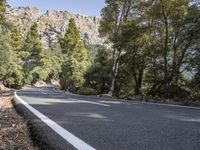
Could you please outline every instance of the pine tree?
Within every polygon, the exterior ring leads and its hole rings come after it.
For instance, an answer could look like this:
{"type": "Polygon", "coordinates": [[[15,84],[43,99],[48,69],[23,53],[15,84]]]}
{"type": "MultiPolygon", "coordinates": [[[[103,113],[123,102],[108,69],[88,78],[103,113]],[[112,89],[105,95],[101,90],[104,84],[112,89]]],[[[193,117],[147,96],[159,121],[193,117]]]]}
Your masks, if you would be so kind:
{"type": "Polygon", "coordinates": [[[60,75],[60,80],[62,88],[66,90],[74,91],[78,89],[83,85],[84,81],[84,73],[86,72],[88,65],[88,56],[87,51],[82,40],[81,40],[79,32],[73,19],[70,19],[69,23],[68,28],[64,37],[61,41],[61,47],[65,56],[66,56],[65,61],[62,66],[62,71],[60,75]]]}
{"type": "Polygon", "coordinates": [[[9,39],[7,35],[2,36],[1,34],[0,37],[0,81],[4,81],[6,74],[7,74],[10,63],[11,48],[8,41],[9,41],[9,39]]]}
{"type": "Polygon", "coordinates": [[[12,75],[14,79],[12,84],[14,85],[12,86],[19,87],[17,86],[22,86],[23,73],[22,62],[21,54],[22,52],[22,40],[21,33],[19,29],[20,28],[14,27],[15,28],[11,31],[10,35],[11,41],[10,39],[10,44],[12,48],[12,65],[13,71],[12,75]]]}
{"type": "Polygon", "coordinates": [[[13,53],[13,50],[11,44],[10,44],[12,40],[8,29],[9,29],[10,25],[9,27],[8,25],[5,18],[6,5],[6,1],[4,0],[0,0],[0,81],[3,81],[4,84],[10,87],[11,86],[20,83],[21,79],[20,72],[19,74],[18,70],[20,67],[18,65],[15,53],[13,53]]]}
{"type": "Polygon", "coordinates": [[[7,21],[5,16],[6,10],[7,5],[6,0],[0,0],[0,32],[6,33],[4,32],[9,32],[13,26],[12,25],[12,24],[7,21]]]}
{"type": "Polygon", "coordinates": [[[10,34],[11,38],[11,45],[14,52],[18,55],[20,55],[20,53],[22,50],[22,39],[21,34],[19,28],[15,27],[14,28],[11,32],[11,36],[10,34]]]}
{"type": "Polygon", "coordinates": [[[5,17],[6,5],[6,1],[4,0],[0,0],[0,25],[2,25],[5,21],[5,17]]]}
{"type": "Polygon", "coordinates": [[[7,87],[12,87],[16,88],[21,86],[22,84],[23,75],[22,70],[21,62],[15,51],[13,51],[13,48],[10,43],[12,43],[12,40],[9,34],[7,33],[2,36],[0,36],[0,72],[0,80],[3,81],[4,85],[9,86],[7,87]]]}
{"type": "Polygon", "coordinates": [[[100,26],[99,31],[102,36],[107,37],[109,41],[113,44],[113,63],[111,81],[109,95],[113,96],[115,95],[115,91],[116,78],[118,74],[119,64],[121,62],[119,62],[123,49],[121,45],[119,44],[122,39],[121,38],[121,27],[128,22],[129,22],[129,19],[134,11],[133,12],[132,8],[135,4],[136,1],[134,0],[107,0],[105,1],[106,5],[101,11],[101,14],[102,18],[100,22],[100,26]]]}
{"type": "Polygon", "coordinates": [[[99,47],[98,51],[95,58],[94,57],[94,62],[88,70],[85,76],[85,80],[86,80],[85,84],[86,86],[95,90],[97,94],[101,94],[106,93],[109,91],[110,80],[111,72],[112,65],[111,52],[105,50],[107,49],[103,47],[99,47]]]}
{"type": "Polygon", "coordinates": [[[30,74],[33,69],[37,66],[41,65],[42,53],[42,46],[39,35],[38,31],[38,27],[37,23],[34,23],[31,27],[28,33],[27,34],[23,48],[23,61],[24,61],[23,65],[25,76],[25,82],[27,82],[29,83],[31,79],[31,74],[30,74]]]}
{"type": "MultiPolygon", "coordinates": [[[[6,38],[7,38],[6,36],[2,36],[2,29],[0,31],[0,79],[1,81],[4,76],[6,71],[6,64],[7,66],[6,60],[8,60],[9,52],[10,48],[7,42],[5,41],[7,41],[6,38]],[[7,50],[8,48],[9,50],[7,50]]],[[[2,28],[2,25],[4,21],[5,23],[5,15],[4,17],[6,8],[5,4],[5,0],[0,0],[0,28],[2,28]]]]}

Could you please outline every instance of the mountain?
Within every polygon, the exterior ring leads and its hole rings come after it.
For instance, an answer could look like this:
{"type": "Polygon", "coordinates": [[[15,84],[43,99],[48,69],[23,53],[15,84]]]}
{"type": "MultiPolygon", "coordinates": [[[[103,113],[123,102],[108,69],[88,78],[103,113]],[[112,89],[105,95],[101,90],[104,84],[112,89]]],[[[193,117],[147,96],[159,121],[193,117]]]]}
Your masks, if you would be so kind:
{"type": "Polygon", "coordinates": [[[200,0],[190,0],[190,3],[193,5],[198,5],[196,6],[200,7],[200,0]]]}
{"type": "Polygon", "coordinates": [[[29,29],[34,22],[37,22],[38,24],[39,33],[41,38],[42,42],[44,48],[47,48],[57,42],[59,38],[63,36],[65,33],[70,18],[74,19],[80,31],[82,39],[90,43],[91,44],[98,44],[102,45],[105,41],[105,38],[101,38],[99,35],[98,29],[100,24],[100,18],[99,18],[95,16],[85,16],[80,14],[76,14],[68,11],[55,11],[57,10],[48,11],[44,14],[40,12],[37,8],[33,7],[34,8],[28,7],[19,7],[15,8],[13,7],[9,7],[6,12],[7,20],[20,28],[23,36],[26,36],[26,34],[29,29]]]}

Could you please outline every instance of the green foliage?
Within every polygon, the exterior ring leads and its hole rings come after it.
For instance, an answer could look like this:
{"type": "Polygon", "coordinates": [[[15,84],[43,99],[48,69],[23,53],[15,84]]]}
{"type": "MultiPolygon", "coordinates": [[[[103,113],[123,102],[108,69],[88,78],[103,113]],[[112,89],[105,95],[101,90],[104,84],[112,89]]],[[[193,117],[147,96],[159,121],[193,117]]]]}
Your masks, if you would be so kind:
{"type": "Polygon", "coordinates": [[[13,27],[11,23],[8,22],[5,16],[6,10],[7,5],[6,0],[0,0],[0,32],[3,33],[8,33],[12,28],[13,27]]]}
{"type": "Polygon", "coordinates": [[[0,25],[4,24],[5,22],[5,17],[6,5],[6,1],[4,0],[0,0],[0,25]]]}
{"type": "Polygon", "coordinates": [[[33,80],[35,80],[34,83],[38,81],[46,81],[47,83],[51,83],[51,80],[59,80],[59,75],[61,71],[61,64],[64,62],[62,54],[62,51],[58,44],[56,44],[48,49],[43,51],[44,55],[42,59],[41,60],[41,64],[43,65],[38,66],[33,69],[32,74],[38,78],[33,80]]]}
{"type": "Polygon", "coordinates": [[[174,98],[178,97],[184,99],[188,97],[186,96],[198,95],[198,92],[193,92],[198,90],[198,62],[199,55],[198,55],[200,32],[199,20],[200,12],[199,8],[193,6],[189,6],[189,1],[185,0],[181,1],[177,0],[171,0],[153,1],[149,0],[145,1],[120,1],[106,0],[106,7],[102,9],[102,19],[100,23],[100,30],[101,35],[106,36],[113,44],[113,64],[112,71],[114,67],[113,77],[117,78],[114,80],[115,86],[114,94],[118,96],[133,95],[131,94],[139,95],[137,94],[156,96],[168,98],[174,98]],[[191,88],[190,83],[196,83],[195,88],[191,88]],[[191,74],[189,79],[186,74],[191,74]]]}
{"type": "Polygon", "coordinates": [[[43,64],[44,68],[43,66],[44,71],[46,69],[48,73],[48,75],[45,81],[50,82],[52,80],[59,80],[59,75],[61,71],[61,66],[64,61],[64,56],[63,58],[62,50],[60,46],[60,44],[56,44],[53,46],[49,48],[51,49],[49,49],[44,53],[46,53],[45,56],[44,60],[48,60],[49,61],[44,61],[43,64]],[[47,66],[49,67],[46,67],[47,66]]]}
{"type": "Polygon", "coordinates": [[[177,0],[170,0],[166,1],[159,1],[156,3],[148,6],[149,10],[146,15],[152,20],[149,22],[151,30],[151,38],[157,42],[151,44],[154,49],[154,55],[152,52],[151,64],[147,71],[148,72],[147,76],[152,85],[147,95],[158,95],[162,97],[169,98],[173,98],[181,94],[179,89],[181,88],[182,80],[183,75],[187,69],[187,63],[190,57],[190,53],[195,49],[197,49],[193,46],[197,44],[199,37],[199,10],[193,7],[189,7],[188,1],[186,0],[181,2],[177,0]]]}
{"type": "MultiPolygon", "coordinates": [[[[134,89],[133,87],[137,85],[135,84],[133,76],[130,71],[129,64],[126,62],[130,59],[126,60],[125,62],[125,60],[121,60],[119,65],[118,74],[116,78],[115,94],[117,97],[124,98],[129,96],[133,96],[135,92],[134,93],[134,89]]],[[[127,59],[123,57],[122,57],[121,59],[127,59]]]]}
{"type": "Polygon", "coordinates": [[[61,47],[65,55],[64,60],[65,58],[64,62],[61,67],[62,73],[61,71],[60,77],[60,81],[62,88],[63,89],[67,90],[74,91],[78,90],[83,85],[85,81],[84,79],[84,75],[88,67],[88,54],[83,42],[80,38],[80,35],[75,23],[76,22],[72,19],[71,18],[69,22],[68,29],[64,37],[61,41],[61,47]]]}
{"type": "Polygon", "coordinates": [[[101,13],[102,17],[99,30],[101,36],[108,38],[108,41],[112,43],[112,50],[108,50],[104,47],[97,45],[92,45],[87,41],[83,42],[74,20],[70,19],[67,31],[64,36],[59,42],[47,49],[43,49],[38,32],[37,22],[32,25],[24,40],[21,36],[20,30],[13,26],[8,25],[5,18],[6,0],[0,0],[0,24],[1,28],[0,35],[0,80],[6,85],[10,87],[19,87],[28,83],[32,84],[41,80],[48,82],[52,80],[60,80],[62,89],[82,94],[90,95],[108,93],[120,97],[125,97],[135,95],[142,95],[166,98],[172,98],[178,101],[182,101],[186,104],[199,101],[200,95],[200,23],[200,9],[194,6],[190,6],[188,0],[159,0],[155,1],[149,0],[142,1],[124,0],[105,0],[106,4],[101,13]]]}
{"type": "Polygon", "coordinates": [[[119,63],[121,55],[123,52],[122,42],[121,42],[123,39],[121,35],[121,33],[123,25],[124,25],[129,22],[129,17],[131,17],[132,11],[133,6],[135,5],[135,1],[131,0],[122,1],[122,0],[107,0],[105,1],[107,5],[102,9],[101,14],[102,18],[100,22],[100,26],[99,30],[100,34],[101,35],[108,38],[108,39],[113,45],[112,60],[113,58],[112,65],[112,72],[109,94],[113,96],[114,96],[115,85],[117,81],[116,80],[117,74],[118,76],[119,63]]]}
{"type": "Polygon", "coordinates": [[[102,47],[102,45],[95,45],[87,43],[85,43],[85,46],[88,51],[88,55],[89,65],[92,65],[94,62],[99,49],[103,48],[102,47]]]}
{"type": "Polygon", "coordinates": [[[14,28],[11,32],[11,36],[10,34],[11,38],[11,40],[12,40],[10,44],[11,44],[12,47],[14,52],[18,55],[20,55],[20,53],[22,49],[22,40],[23,40],[21,36],[21,32],[20,32],[19,28],[15,27],[14,28]]]}
{"type": "Polygon", "coordinates": [[[142,94],[141,87],[142,89],[142,83],[144,75],[144,72],[147,66],[149,57],[150,57],[149,47],[149,43],[151,42],[149,35],[145,32],[149,29],[140,25],[140,22],[135,20],[135,21],[130,22],[125,25],[123,25],[122,29],[122,33],[121,35],[122,39],[120,42],[121,47],[123,47],[125,52],[124,55],[122,55],[121,59],[123,66],[122,68],[125,68],[122,70],[127,70],[124,72],[128,75],[125,76],[129,76],[133,81],[129,84],[130,86],[132,82],[133,89],[134,87],[134,92],[132,92],[136,95],[138,95],[142,94]]]}
{"type": "Polygon", "coordinates": [[[13,66],[12,64],[13,68],[13,73],[12,75],[14,79],[14,81],[11,86],[16,87],[21,87],[23,84],[23,74],[24,76],[23,71],[21,55],[22,41],[22,39],[21,34],[19,29],[18,28],[14,28],[11,32],[10,36],[11,40],[10,39],[10,44],[12,48],[12,55],[13,61],[12,59],[13,66]]]}
{"type": "Polygon", "coordinates": [[[71,55],[69,54],[72,53],[77,44],[80,44],[78,45],[83,44],[80,42],[82,42],[80,38],[80,34],[78,29],[77,28],[75,21],[72,19],[69,20],[68,28],[64,36],[65,37],[61,39],[60,44],[63,51],[63,53],[71,55]]]}
{"type": "Polygon", "coordinates": [[[95,90],[97,94],[100,94],[105,93],[109,91],[110,80],[111,76],[111,71],[112,65],[111,67],[112,62],[111,58],[111,54],[108,50],[107,52],[104,47],[100,47],[98,51],[94,60],[94,62],[88,70],[85,76],[85,81],[86,79],[85,86],[91,88],[95,90]]]}
{"type": "Polygon", "coordinates": [[[95,89],[86,87],[82,87],[77,91],[76,92],[76,93],[84,95],[96,95],[97,93],[95,89]]]}
{"type": "Polygon", "coordinates": [[[0,80],[3,81],[6,86],[13,87],[18,87],[22,85],[22,80],[23,76],[22,72],[22,68],[19,63],[20,63],[18,58],[16,54],[12,51],[12,47],[10,45],[11,40],[9,34],[7,34],[5,35],[0,37],[0,80]]]}
{"type": "Polygon", "coordinates": [[[189,75],[191,76],[189,77],[192,77],[190,82],[187,82],[187,86],[189,89],[191,94],[190,97],[193,101],[200,101],[200,49],[199,45],[195,45],[197,46],[195,50],[194,52],[193,50],[193,54],[192,56],[194,57],[191,57],[189,62],[188,71],[189,73],[193,73],[189,75]],[[192,75],[193,74],[195,75],[192,75]]]}
{"type": "Polygon", "coordinates": [[[40,66],[41,66],[41,59],[42,59],[44,55],[43,54],[43,50],[41,42],[39,36],[38,31],[37,27],[38,29],[37,23],[34,23],[31,27],[28,33],[27,34],[24,44],[24,45],[22,49],[23,50],[22,54],[23,66],[25,77],[24,83],[29,83],[33,82],[29,79],[32,79],[29,77],[31,72],[35,67],[40,66]]]}
{"type": "Polygon", "coordinates": [[[8,61],[9,62],[10,62],[11,50],[11,48],[9,44],[9,40],[7,39],[9,39],[8,35],[3,35],[5,36],[0,35],[0,80],[4,80],[2,79],[6,76],[8,68],[10,67],[10,64],[6,62],[8,61]]]}
{"type": "MultiPolygon", "coordinates": [[[[1,27],[0,34],[0,81],[4,81],[3,82],[6,86],[13,87],[17,87],[21,86],[22,82],[23,75],[21,71],[22,71],[22,68],[20,64],[20,60],[18,56],[14,51],[15,49],[16,51],[16,45],[13,45],[14,41],[12,32],[9,31],[10,26],[6,21],[5,15],[6,7],[6,1],[4,0],[0,0],[0,29],[1,27]]],[[[20,47],[19,45],[18,49],[20,47]]]]}

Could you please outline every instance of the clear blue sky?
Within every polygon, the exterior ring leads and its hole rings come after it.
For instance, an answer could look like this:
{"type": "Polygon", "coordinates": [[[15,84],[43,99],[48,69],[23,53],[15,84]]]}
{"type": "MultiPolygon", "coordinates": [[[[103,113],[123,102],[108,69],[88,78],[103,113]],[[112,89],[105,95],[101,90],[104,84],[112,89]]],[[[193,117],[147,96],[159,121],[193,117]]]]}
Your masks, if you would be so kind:
{"type": "Polygon", "coordinates": [[[71,11],[75,13],[80,13],[84,15],[96,16],[100,16],[100,11],[105,5],[105,4],[104,0],[7,0],[7,3],[11,6],[16,6],[14,7],[23,6],[28,6],[35,7],[39,8],[41,12],[46,12],[46,10],[67,10],[71,11]]]}

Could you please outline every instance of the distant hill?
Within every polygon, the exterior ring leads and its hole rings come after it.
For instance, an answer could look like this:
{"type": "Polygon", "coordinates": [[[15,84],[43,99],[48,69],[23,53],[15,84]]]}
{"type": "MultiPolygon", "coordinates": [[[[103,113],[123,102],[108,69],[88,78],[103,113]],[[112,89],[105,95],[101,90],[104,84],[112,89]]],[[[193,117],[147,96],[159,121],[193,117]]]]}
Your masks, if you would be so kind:
{"type": "Polygon", "coordinates": [[[31,25],[35,22],[37,22],[39,26],[39,32],[43,45],[44,48],[48,48],[51,45],[58,41],[59,37],[64,35],[67,25],[68,27],[68,22],[70,18],[74,18],[77,25],[80,31],[82,39],[83,39],[90,43],[91,44],[98,44],[102,45],[104,43],[105,39],[106,38],[102,38],[99,36],[98,27],[99,29],[100,18],[93,16],[85,16],[80,14],[76,14],[68,11],[47,11],[46,13],[42,14],[37,8],[33,7],[34,8],[26,7],[21,7],[15,8],[9,7],[6,14],[8,21],[19,27],[21,29],[23,36],[25,36],[31,25]]]}
{"type": "Polygon", "coordinates": [[[193,5],[194,4],[200,7],[200,0],[190,0],[191,4],[193,5]]]}

